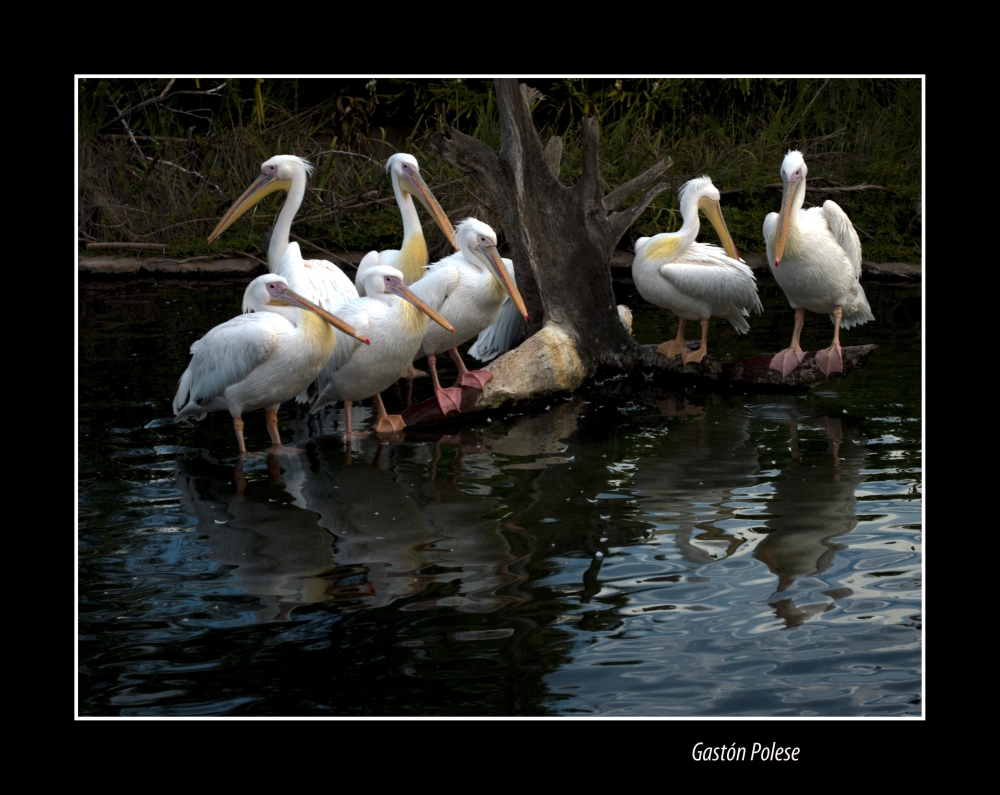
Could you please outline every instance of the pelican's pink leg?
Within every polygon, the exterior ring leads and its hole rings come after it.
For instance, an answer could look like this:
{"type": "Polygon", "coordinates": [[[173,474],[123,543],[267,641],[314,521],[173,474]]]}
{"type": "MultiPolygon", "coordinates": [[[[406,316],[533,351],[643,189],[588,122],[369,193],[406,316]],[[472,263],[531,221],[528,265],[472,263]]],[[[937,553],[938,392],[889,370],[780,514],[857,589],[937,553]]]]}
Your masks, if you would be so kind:
{"type": "Polygon", "coordinates": [[[281,446],[281,442],[277,427],[277,410],[268,408],[265,411],[267,430],[273,445],[277,446],[281,446]]]}
{"type": "Polygon", "coordinates": [[[799,307],[795,312],[795,322],[791,346],[775,355],[768,368],[780,372],[784,378],[803,361],[805,353],[800,346],[799,340],[804,323],[805,310],[799,307]]]}
{"type": "Polygon", "coordinates": [[[434,390],[439,406],[443,415],[447,416],[448,413],[452,411],[460,412],[461,402],[461,389],[457,387],[451,387],[446,389],[441,387],[436,369],[436,355],[430,353],[427,358],[430,366],[431,377],[434,390]]]}
{"type": "Polygon", "coordinates": [[[243,432],[244,424],[240,416],[238,416],[233,418],[234,427],[238,442],[241,458],[246,455],[246,449],[243,432]]]}
{"type": "Polygon", "coordinates": [[[351,409],[354,401],[345,400],[343,403],[344,407],[346,426],[346,432],[345,436],[349,439],[352,435],[351,414],[351,409]]]}
{"type": "Polygon", "coordinates": [[[684,332],[686,320],[682,318],[679,318],[677,335],[675,339],[661,344],[657,349],[657,352],[669,359],[677,355],[684,356],[686,352],[686,344],[684,338],[684,332]]]}
{"type": "Polygon", "coordinates": [[[395,433],[401,431],[405,428],[405,423],[400,415],[389,415],[384,406],[383,402],[379,393],[377,393],[372,397],[376,408],[377,418],[373,426],[373,430],[377,433],[395,433]]]}
{"type": "Polygon", "coordinates": [[[698,349],[690,353],[683,354],[683,360],[685,364],[692,362],[700,363],[707,353],[707,337],[709,318],[701,318],[700,321],[702,332],[701,343],[698,349]]]}
{"type": "Polygon", "coordinates": [[[832,345],[828,348],[817,352],[815,358],[817,364],[827,377],[832,372],[843,372],[843,364],[842,349],[839,343],[839,333],[842,316],[842,307],[838,305],[834,307],[833,313],[835,320],[835,331],[832,345]]]}
{"type": "Polygon", "coordinates": [[[449,354],[458,366],[459,374],[454,386],[467,386],[481,390],[484,389],[485,385],[491,380],[493,376],[492,372],[485,370],[468,370],[464,364],[456,347],[449,350],[449,354]]]}

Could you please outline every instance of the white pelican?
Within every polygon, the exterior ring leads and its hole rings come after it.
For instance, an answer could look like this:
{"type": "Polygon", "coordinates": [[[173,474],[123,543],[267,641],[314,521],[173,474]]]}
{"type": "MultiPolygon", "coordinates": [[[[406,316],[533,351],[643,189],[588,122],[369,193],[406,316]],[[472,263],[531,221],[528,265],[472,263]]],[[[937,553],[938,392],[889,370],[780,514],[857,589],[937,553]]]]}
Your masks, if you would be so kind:
{"type": "MultiPolygon", "coordinates": [[[[400,250],[386,250],[379,252],[378,266],[394,267],[402,272],[404,282],[408,287],[424,276],[429,260],[429,256],[419,217],[413,198],[415,196],[423,203],[453,246],[458,249],[455,230],[435,197],[421,176],[416,158],[409,154],[398,153],[391,156],[386,163],[386,168],[390,173],[394,192],[403,222],[403,242],[400,250]]],[[[360,294],[364,295],[363,286],[365,265],[363,260],[356,275],[355,284],[360,294]]]]}
{"type": "Polygon", "coordinates": [[[726,318],[739,333],[748,333],[750,311],[762,312],[753,271],[741,261],[727,228],[719,206],[720,194],[708,176],[688,181],[681,189],[679,195],[683,223],[680,231],[641,238],[635,244],[636,255],[632,268],[633,278],[640,295],[652,304],[669,310],[679,317],[677,337],[660,345],[657,352],[669,358],[680,354],[684,362],[701,362],[707,351],[708,320],[714,315],[726,318]],[[719,235],[725,249],[695,241],[700,227],[698,208],[704,212],[719,235]],[[699,320],[702,328],[701,346],[688,354],[684,339],[686,320],[699,320]]]}
{"type": "Polygon", "coordinates": [[[308,161],[293,155],[278,155],[262,163],[260,176],[248,187],[227,212],[207,239],[210,244],[249,209],[266,196],[277,190],[286,190],[287,198],[280,212],[271,236],[268,252],[268,265],[270,272],[282,275],[293,290],[330,312],[334,312],[339,304],[359,296],[354,284],[335,264],[325,260],[303,260],[301,256],[290,259],[283,256],[289,244],[291,224],[304,198],[308,174],[314,169],[308,161]]]}
{"type": "Polygon", "coordinates": [[[807,168],[800,151],[788,151],[781,167],[783,190],[781,212],[768,214],[762,227],[771,271],[795,311],[795,322],[791,346],[777,354],[769,366],[786,376],[804,359],[804,353],[799,343],[806,310],[828,314],[835,328],[831,347],[816,353],[816,363],[827,377],[831,372],[843,372],[842,350],[839,341],[840,326],[848,329],[875,319],[859,280],[861,272],[861,247],[859,238],[849,218],[835,202],[827,200],[822,206],[802,210],[805,197],[807,168]]]}
{"type": "MultiPolygon", "coordinates": [[[[338,309],[338,314],[371,338],[375,344],[368,348],[348,339],[338,345],[317,379],[319,393],[310,408],[311,413],[333,401],[344,401],[347,420],[347,435],[351,436],[350,411],[352,402],[373,396],[377,414],[375,432],[394,432],[404,428],[400,415],[387,415],[379,393],[400,378],[412,361],[421,344],[430,318],[451,334],[454,330],[445,318],[407,288],[398,269],[378,264],[379,253],[372,251],[363,259],[365,296],[342,304],[338,309]]],[[[440,304],[443,294],[434,302],[440,304]]]]}
{"type": "Polygon", "coordinates": [[[334,326],[351,337],[340,335],[340,342],[355,338],[368,343],[353,327],[294,292],[284,277],[276,274],[265,274],[252,281],[245,292],[244,303],[253,313],[240,315],[215,327],[191,346],[192,360],[180,379],[173,405],[176,423],[191,416],[200,421],[211,411],[228,410],[232,416],[241,456],[245,455],[242,413],[264,407],[268,432],[274,445],[281,445],[277,427],[277,410],[281,402],[291,399],[304,390],[320,373],[335,348],[334,326]]]}
{"type": "Polygon", "coordinates": [[[435,326],[428,327],[416,359],[426,354],[430,366],[434,390],[442,413],[447,415],[449,411],[460,411],[462,385],[482,389],[493,375],[488,371],[480,370],[468,371],[456,347],[478,334],[495,320],[505,297],[509,296],[521,317],[528,321],[526,308],[514,281],[514,268],[511,259],[501,259],[496,249],[496,232],[486,224],[471,217],[459,223],[456,232],[460,250],[429,266],[426,275],[410,287],[415,293],[431,303],[443,294],[444,300],[438,310],[454,324],[455,334],[447,334],[435,326]],[[436,354],[448,351],[459,368],[459,376],[454,386],[447,389],[441,389],[436,370],[436,354]]]}

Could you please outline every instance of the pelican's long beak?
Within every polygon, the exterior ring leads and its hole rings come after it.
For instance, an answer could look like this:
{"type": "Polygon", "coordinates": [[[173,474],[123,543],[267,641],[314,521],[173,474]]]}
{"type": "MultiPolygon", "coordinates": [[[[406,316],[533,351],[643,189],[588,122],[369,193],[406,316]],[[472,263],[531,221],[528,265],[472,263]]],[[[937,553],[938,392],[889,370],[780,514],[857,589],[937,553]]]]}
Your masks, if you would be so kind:
{"type": "Polygon", "coordinates": [[[393,285],[388,289],[396,295],[412,304],[448,331],[455,333],[455,328],[439,313],[415,295],[402,281],[394,280],[393,285]]]}
{"type": "Polygon", "coordinates": [[[699,207],[708,219],[717,233],[727,255],[739,263],[740,259],[738,252],[729,232],[719,202],[703,196],[699,201],[699,207]]]}
{"type": "Polygon", "coordinates": [[[480,253],[513,302],[524,319],[528,321],[529,317],[523,300],[516,286],[513,282],[495,246],[489,245],[477,245],[474,250],[480,253]]]}
{"type": "Polygon", "coordinates": [[[455,230],[443,209],[419,173],[419,171],[411,175],[404,174],[400,178],[400,182],[408,192],[416,196],[430,213],[456,251],[460,250],[455,230]]]}
{"type": "Polygon", "coordinates": [[[365,336],[359,333],[354,327],[290,289],[285,290],[271,297],[271,302],[285,303],[314,313],[337,329],[348,335],[353,337],[366,344],[370,345],[370,340],[365,336]]]}
{"type": "Polygon", "coordinates": [[[784,180],[781,208],[775,234],[773,246],[774,260],[774,266],[778,268],[786,244],[789,224],[793,211],[793,207],[797,193],[800,189],[804,189],[804,182],[798,177],[791,180],[784,180]]]}
{"type": "Polygon", "coordinates": [[[207,239],[207,243],[211,243],[216,239],[233,223],[255,204],[269,194],[277,190],[289,191],[292,181],[265,174],[261,174],[244,192],[236,201],[219,222],[207,239]]]}

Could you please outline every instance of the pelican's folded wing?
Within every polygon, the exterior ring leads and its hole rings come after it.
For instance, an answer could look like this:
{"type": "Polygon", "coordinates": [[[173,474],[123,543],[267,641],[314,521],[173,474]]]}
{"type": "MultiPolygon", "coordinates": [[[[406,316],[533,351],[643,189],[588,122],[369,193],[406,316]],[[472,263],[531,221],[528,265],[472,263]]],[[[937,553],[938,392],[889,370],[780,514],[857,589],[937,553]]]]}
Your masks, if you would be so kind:
{"type": "Polygon", "coordinates": [[[861,273],[861,246],[859,237],[852,223],[847,215],[835,202],[828,200],[823,203],[823,214],[831,232],[838,243],[845,252],[852,265],[854,278],[859,278],[861,273]]]}
{"type": "Polygon", "coordinates": [[[476,342],[470,348],[468,352],[472,357],[484,362],[491,360],[513,348],[524,336],[527,325],[514,303],[509,297],[505,297],[495,320],[479,334],[476,342]]]}
{"type": "Polygon", "coordinates": [[[191,346],[192,360],[180,380],[178,391],[173,404],[175,414],[190,402],[202,402],[222,394],[226,388],[245,379],[251,371],[269,358],[279,343],[281,335],[293,327],[283,316],[271,313],[253,313],[238,316],[214,328],[191,346]]]}
{"type": "Polygon", "coordinates": [[[685,253],[683,262],[676,262],[661,266],[658,272],[680,291],[710,302],[713,306],[747,308],[760,312],[762,308],[757,293],[756,281],[751,269],[743,263],[730,259],[722,250],[707,244],[694,243],[685,253]]]}

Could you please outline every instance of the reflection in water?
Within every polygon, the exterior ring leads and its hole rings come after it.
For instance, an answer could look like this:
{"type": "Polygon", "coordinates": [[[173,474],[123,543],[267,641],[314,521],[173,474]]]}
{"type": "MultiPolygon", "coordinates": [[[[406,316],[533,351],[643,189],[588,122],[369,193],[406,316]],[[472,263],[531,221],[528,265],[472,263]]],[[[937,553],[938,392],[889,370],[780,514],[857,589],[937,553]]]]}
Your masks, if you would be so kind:
{"type": "MultiPolygon", "coordinates": [[[[248,480],[242,469],[220,465],[206,454],[177,457],[176,482],[215,560],[233,567],[237,586],[266,605],[256,614],[259,621],[286,620],[297,606],[333,601],[346,611],[384,607],[399,599],[425,594],[402,608],[408,611],[447,607],[464,612],[492,612],[522,600],[515,587],[524,577],[521,565],[529,555],[514,553],[506,537],[516,526],[483,516],[490,512],[488,491],[468,487],[469,472],[484,480],[503,472],[493,461],[497,450],[520,458],[562,451],[566,447],[557,440],[573,430],[579,401],[541,417],[521,418],[506,429],[484,437],[467,433],[442,436],[432,444],[389,443],[375,436],[352,439],[347,453],[333,448],[266,458],[268,481],[248,480]],[[442,451],[450,448],[456,453],[444,469],[442,451]]],[[[565,458],[546,456],[524,466],[540,469],[565,458]]],[[[296,444],[305,447],[301,426],[296,428],[296,444]]]]}
{"type": "Polygon", "coordinates": [[[394,473],[385,466],[391,458],[391,445],[372,438],[352,440],[352,457],[346,464],[341,454],[334,450],[321,451],[294,479],[285,481],[296,505],[318,517],[318,526],[334,535],[333,558],[341,569],[363,573],[364,588],[341,593],[338,598],[347,610],[386,606],[398,598],[409,596],[425,587],[421,570],[431,562],[426,547],[433,541],[425,522],[407,487],[399,483],[394,473]]]}
{"type": "MultiPolygon", "coordinates": [[[[692,387],[681,393],[612,379],[573,398],[448,425],[448,435],[407,433],[396,440],[342,439],[343,413],[329,411],[322,421],[291,420],[297,454],[248,460],[242,475],[202,450],[231,452],[231,422],[174,425],[168,403],[192,340],[231,314],[245,284],[223,296],[219,286],[140,282],[91,290],[80,305],[79,688],[81,713],[92,715],[813,715],[919,715],[921,680],[921,432],[919,332],[920,291],[884,293],[878,317],[896,317],[899,332],[882,323],[871,329],[880,348],[868,367],[801,396],[747,396],[692,387]]],[[[760,323],[739,343],[764,351],[773,332],[760,323]]]]}
{"type": "MultiPolygon", "coordinates": [[[[247,594],[257,597],[265,606],[255,614],[258,621],[286,620],[296,606],[328,601],[334,597],[328,592],[331,583],[323,577],[332,569],[331,539],[316,523],[316,516],[288,504],[278,477],[278,458],[267,456],[269,476],[268,481],[244,483],[239,495],[241,470],[220,465],[203,450],[196,457],[177,456],[175,482],[181,492],[182,503],[198,518],[198,530],[206,535],[211,556],[220,563],[231,565],[238,587],[247,594]]],[[[296,467],[301,459],[288,455],[279,462],[286,467],[296,467]]]]}
{"type": "Polygon", "coordinates": [[[448,443],[455,446],[457,454],[446,473],[441,471],[441,440],[434,444],[434,460],[430,466],[431,476],[413,484],[420,492],[420,501],[429,525],[434,528],[437,539],[433,546],[436,567],[443,569],[437,576],[437,581],[452,583],[448,593],[412,603],[403,609],[419,610],[437,606],[449,606],[464,612],[491,612],[522,599],[509,591],[524,576],[514,571],[515,565],[524,559],[513,553],[501,523],[498,519],[483,519],[483,494],[470,495],[468,487],[458,482],[458,475],[473,463],[484,464],[485,471],[491,470],[491,455],[485,451],[482,438],[469,436],[463,444],[462,437],[448,437],[448,443]]]}
{"type": "Polygon", "coordinates": [[[665,416],[682,418],[680,423],[671,426],[671,433],[639,461],[633,483],[637,493],[641,494],[644,513],[652,519],[659,532],[672,532],[683,560],[698,566],[732,556],[747,540],[724,530],[726,520],[734,518],[734,509],[727,505],[733,501],[733,491],[753,485],[759,469],[758,450],[749,441],[749,415],[733,410],[722,415],[706,413],[705,407],[676,396],[657,400],[657,406],[665,416]]]}
{"type": "MultiPolygon", "coordinates": [[[[846,440],[840,417],[816,416],[801,420],[790,410],[784,418],[770,417],[789,428],[791,462],[773,482],[774,493],[766,525],[771,530],[756,550],[755,557],[765,563],[778,577],[777,594],[786,591],[797,577],[808,577],[830,569],[836,553],[845,549],[845,545],[832,542],[832,538],[852,532],[857,524],[855,491],[861,481],[860,473],[866,453],[866,441],[849,427],[846,440]],[[800,423],[821,430],[829,442],[823,450],[815,447],[802,448],[799,438],[800,423]]],[[[796,626],[814,615],[832,608],[831,601],[797,606],[790,597],[771,603],[787,626],[796,626]]],[[[851,588],[835,588],[821,592],[835,601],[853,594],[851,588]]]]}
{"type": "MultiPolygon", "coordinates": [[[[768,482],[765,521],[753,528],[753,533],[767,533],[754,547],[754,557],[764,563],[778,579],[775,594],[787,591],[796,578],[814,576],[830,568],[837,552],[846,548],[829,540],[852,531],[858,522],[853,507],[866,451],[865,440],[854,433],[844,442],[841,418],[824,416],[798,418],[793,405],[750,406],[748,411],[730,411],[719,417],[678,397],[656,401],[663,414],[681,419],[666,439],[637,462],[633,486],[643,497],[643,510],[660,532],[672,532],[682,559],[693,565],[704,565],[736,556],[751,537],[744,530],[745,496],[766,474],[768,482]],[[774,433],[777,426],[788,428],[790,461],[777,475],[762,466],[762,447],[751,439],[751,421],[764,420],[765,432],[774,433]],[[802,424],[822,432],[829,441],[821,452],[812,441],[804,451],[799,443],[799,429],[802,424]]],[[[787,627],[794,626],[832,607],[831,601],[799,606],[789,597],[770,602],[787,627]]],[[[821,593],[834,600],[851,595],[851,588],[831,588],[821,593]]]]}

